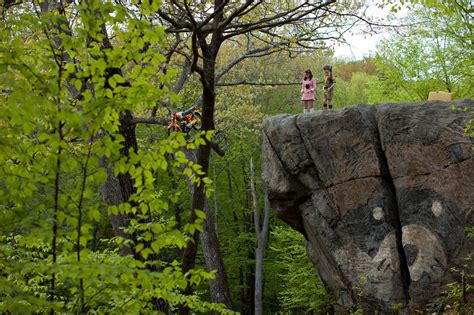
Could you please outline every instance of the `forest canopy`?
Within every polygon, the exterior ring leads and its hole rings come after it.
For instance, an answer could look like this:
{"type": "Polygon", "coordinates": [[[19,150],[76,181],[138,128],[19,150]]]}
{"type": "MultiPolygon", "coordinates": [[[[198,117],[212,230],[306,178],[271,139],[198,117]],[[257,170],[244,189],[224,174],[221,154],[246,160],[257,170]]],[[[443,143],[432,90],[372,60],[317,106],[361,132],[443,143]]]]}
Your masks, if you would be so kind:
{"type": "MultiPolygon", "coordinates": [[[[334,98],[335,109],[353,105],[426,100],[430,91],[451,91],[456,98],[473,98],[472,3],[461,1],[408,1],[409,15],[403,20],[374,20],[364,14],[369,4],[356,1],[125,1],[99,0],[77,1],[0,1],[0,229],[0,313],[180,313],[244,313],[307,312],[324,313],[330,309],[331,299],[306,256],[304,238],[272,216],[261,182],[261,121],[269,115],[301,112],[299,91],[304,70],[311,68],[319,85],[323,66],[331,63],[337,83],[334,98]],[[360,60],[334,59],[333,42],[342,42],[355,27],[367,27],[372,31],[389,30],[389,34],[378,46],[375,53],[360,60]],[[200,109],[202,129],[185,132],[166,132],[172,114],[191,107],[200,109]]],[[[397,2],[380,0],[377,4],[396,11],[402,9],[397,2]]],[[[322,89],[316,91],[316,109],[321,109],[322,89]]]]}

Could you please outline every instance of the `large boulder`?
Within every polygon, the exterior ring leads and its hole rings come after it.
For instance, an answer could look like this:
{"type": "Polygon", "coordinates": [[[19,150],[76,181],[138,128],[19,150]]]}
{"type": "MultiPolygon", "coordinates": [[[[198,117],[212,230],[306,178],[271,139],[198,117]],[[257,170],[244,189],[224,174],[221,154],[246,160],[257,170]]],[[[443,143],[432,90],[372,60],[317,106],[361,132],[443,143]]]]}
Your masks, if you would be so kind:
{"type": "Polygon", "coordinates": [[[384,311],[392,309],[394,305],[412,303],[423,306],[442,294],[447,284],[457,280],[458,274],[451,271],[451,267],[464,268],[464,258],[473,251],[473,241],[467,238],[466,228],[473,226],[474,194],[474,177],[473,140],[468,137],[464,129],[473,116],[474,104],[470,99],[452,102],[432,102],[401,104],[386,104],[378,106],[356,106],[338,111],[318,112],[296,116],[284,115],[270,117],[264,121],[264,159],[263,178],[270,201],[278,216],[303,234],[307,240],[308,255],[318,271],[320,279],[334,295],[342,309],[358,304],[384,311]]]}

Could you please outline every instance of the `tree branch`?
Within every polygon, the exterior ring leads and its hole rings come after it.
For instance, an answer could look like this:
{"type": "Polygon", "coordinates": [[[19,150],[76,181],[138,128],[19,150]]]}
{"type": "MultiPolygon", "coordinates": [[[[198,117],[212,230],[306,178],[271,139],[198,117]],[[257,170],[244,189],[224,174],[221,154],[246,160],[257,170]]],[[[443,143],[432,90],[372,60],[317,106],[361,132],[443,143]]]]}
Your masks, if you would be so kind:
{"type": "Polygon", "coordinates": [[[227,86],[227,87],[236,86],[246,85],[251,86],[286,86],[301,85],[301,82],[256,82],[252,81],[242,80],[243,81],[233,82],[227,82],[217,83],[216,86],[224,87],[227,86]]]}
{"type": "Polygon", "coordinates": [[[235,29],[234,31],[228,30],[226,36],[225,34],[224,39],[226,39],[252,31],[264,29],[268,29],[284,25],[290,24],[294,22],[299,21],[303,18],[315,12],[336,2],[336,0],[330,0],[315,6],[314,6],[302,12],[299,10],[308,4],[306,2],[289,10],[288,11],[276,14],[272,17],[264,18],[256,22],[250,23],[241,24],[233,25],[229,25],[231,29],[235,29]]]}
{"type": "MultiPolygon", "coordinates": [[[[254,1],[252,0],[247,0],[243,5],[238,8],[227,17],[223,22],[218,25],[218,28],[222,30],[226,27],[232,22],[234,18],[238,16],[248,8],[254,1]]],[[[258,1],[259,2],[253,6],[255,7],[263,1],[258,1]]]]}
{"type": "Polygon", "coordinates": [[[215,17],[219,14],[221,14],[225,7],[229,2],[229,0],[226,0],[219,4],[219,5],[204,21],[200,22],[199,23],[198,30],[202,29],[205,26],[215,17]]]}
{"type": "Polygon", "coordinates": [[[169,23],[178,30],[174,30],[176,31],[183,30],[188,31],[192,29],[192,25],[190,23],[186,23],[182,20],[178,21],[179,20],[176,20],[166,13],[160,9],[157,12],[160,17],[169,23]]]}
{"type": "Polygon", "coordinates": [[[220,80],[222,76],[226,74],[228,72],[235,66],[242,61],[247,58],[249,58],[253,55],[267,51],[275,47],[275,45],[269,45],[264,47],[247,50],[245,53],[234,59],[224,67],[220,69],[216,76],[216,82],[220,80]]]}
{"type": "Polygon", "coordinates": [[[214,142],[210,142],[211,147],[218,155],[222,157],[223,156],[225,155],[225,151],[221,148],[220,148],[218,144],[214,142]]]}
{"type": "Polygon", "coordinates": [[[132,122],[134,123],[132,124],[151,124],[166,125],[168,124],[168,120],[164,118],[150,117],[134,117],[132,122]]]}
{"type": "Polygon", "coordinates": [[[376,31],[372,28],[375,26],[376,27],[386,27],[395,28],[406,27],[410,25],[408,24],[400,24],[396,25],[390,24],[383,24],[374,22],[367,19],[357,14],[351,13],[342,13],[332,10],[325,8],[324,7],[324,11],[331,14],[344,17],[352,17],[357,19],[365,23],[370,27],[371,31],[375,32],[376,31]]]}
{"type": "MultiPolygon", "coordinates": [[[[239,86],[243,85],[254,86],[288,86],[301,85],[301,82],[260,82],[241,80],[243,81],[231,82],[227,82],[217,83],[216,86],[226,87],[239,86]]],[[[315,83],[319,84],[323,83],[323,81],[318,81],[315,83]]]]}

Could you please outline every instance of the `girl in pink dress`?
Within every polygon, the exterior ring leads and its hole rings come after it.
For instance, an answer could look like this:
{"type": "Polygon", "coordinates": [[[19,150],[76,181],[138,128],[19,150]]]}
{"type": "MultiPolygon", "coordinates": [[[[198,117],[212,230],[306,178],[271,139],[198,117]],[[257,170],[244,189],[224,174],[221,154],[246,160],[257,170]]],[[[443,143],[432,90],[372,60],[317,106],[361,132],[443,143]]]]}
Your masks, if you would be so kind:
{"type": "Polygon", "coordinates": [[[313,112],[314,110],[314,106],[315,96],[314,92],[316,88],[316,82],[310,70],[309,69],[304,72],[304,78],[302,83],[302,87],[300,92],[301,94],[301,98],[303,106],[303,111],[304,113],[313,112]]]}

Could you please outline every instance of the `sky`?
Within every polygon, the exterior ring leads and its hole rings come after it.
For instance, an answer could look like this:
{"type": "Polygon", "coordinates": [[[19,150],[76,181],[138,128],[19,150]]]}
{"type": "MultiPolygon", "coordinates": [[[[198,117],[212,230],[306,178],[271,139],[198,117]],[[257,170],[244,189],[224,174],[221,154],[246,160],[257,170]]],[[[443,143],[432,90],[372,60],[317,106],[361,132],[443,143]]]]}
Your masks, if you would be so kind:
{"type": "Polygon", "coordinates": [[[359,60],[372,54],[373,55],[376,49],[377,43],[385,37],[387,36],[386,32],[381,34],[370,35],[364,34],[346,35],[345,38],[348,44],[337,44],[334,48],[334,57],[340,59],[359,60]]]}
{"type": "MultiPolygon", "coordinates": [[[[384,31],[377,34],[363,34],[364,25],[362,23],[361,25],[352,31],[353,32],[346,33],[344,37],[347,43],[348,44],[335,44],[334,49],[334,56],[339,59],[359,60],[375,53],[377,44],[383,39],[389,36],[388,31],[384,31]]],[[[390,11],[390,7],[380,8],[375,4],[379,1],[371,0],[369,3],[369,8],[366,13],[369,18],[378,18],[387,16],[390,11]]],[[[396,13],[395,16],[398,20],[407,14],[408,10],[405,8],[396,13]]],[[[392,23],[396,23],[396,21],[392,21],[392,23]]]]}

